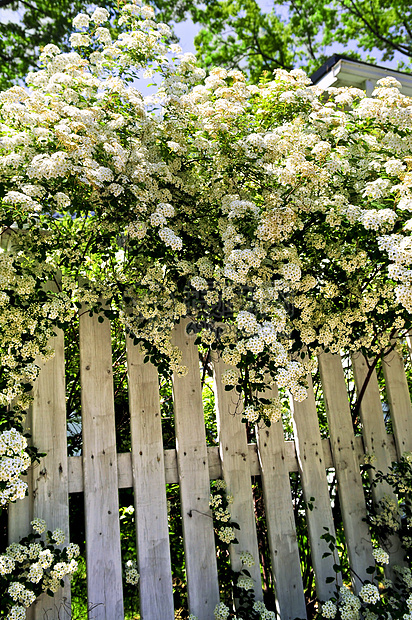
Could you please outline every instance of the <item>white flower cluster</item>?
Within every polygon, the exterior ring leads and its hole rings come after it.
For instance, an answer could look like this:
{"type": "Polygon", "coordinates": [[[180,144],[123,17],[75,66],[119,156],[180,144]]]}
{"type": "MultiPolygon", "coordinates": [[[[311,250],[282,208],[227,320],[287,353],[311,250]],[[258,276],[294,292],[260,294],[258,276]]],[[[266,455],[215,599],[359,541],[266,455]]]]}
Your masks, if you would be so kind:
{"type": "MultiPolygon", "coordinates": [[[[23,239],[27,240],[27,234],[15,231],[12,238],[16,246],[16,252],[7,251],[2,247],[3,239],[0,232],[0,332],[2,344],[0,352],[0,364],[2,368],[3,387],[0,393],[0,406],[7,405],[12,401],[15,411],[26,410],[32,397],[23,386],[32,382],[37,378],[39,368],[34,362],[36,358],[47,359],[53,354],[48,342],[53,334],[51,320],[68,316],[68,300],[65,294],[48,293],[48,300],[38,298],[39,292],[37,278],[49,279],[51,270],[44,260],[25,259],[23,252],[17,251],[20,241],[24,244],[23,239]]],[[[21,188],[28,197],[41,195],[41,190],[29,183],[21,188]]],[[[11,243],[10,233],[5,233],[4,240],[11,243]]],[[[21,203],[15,207],[20,210],[21,203]]]]}
{"type": "Polygon", "coordinates": [[[249,405],[244,408],[243,416],[248,420],[248,422],[252,424],[256,422],[259,418],[259,411],[255,409],[254,405],[249,405]]]}
{"type": "Polygon", "coordinates": [[[363,585],[359,593],[359,597],[366,603],[373,603],[371,604],[377,603],[380,599],[379,590],[374,584],[369,583],[364,585],[363,585]]]}
{"type": "Polygon", "coordinates": [[[242,330],[248,334],[255,334],[258,329],[258,323],[256,319],[255,315],[247,311],[240,311],[237,316],[237,323],[240,330],[242,330]]]}
{"type": "Polygon", "coordinates": [[[20,479],[21,474],[27,470],[31,462],[30,456],[26,451],[27,445],[27,441],[25,437],[14,428],[0,432],[0,483],[4,483],[0,486],[0,507],[7,505],[9,502],[24,498],[26,494],[27,484],[20,479]]]}
{"type": "Polygon", "coordinates": [[[209,502],[209,506],[210,506],[212,510],[217,510],[218,508],[222,503],[222,497],[220,494],[216,494],[216,495],[211,494],[209,502]]]}
{"type": "Polygon", "coordinates": [[[363,212],[359,218],[359,220],[363,225],[366,229],[378,231],[383,229],[386,230],[391,230],[394,226],[397,219],[397,214],[393,210],[389,209],[370,209],[363,212]]]}
{"type": "Polygon", "coordinates": [[[7,617],[7,620],[25,620],[26,618],[26,609],[24,606],[18,605],[14,605],[11,609],[7,617]]]}
{"type": "Polygon", "coordinates": [[[265,604],[261,601],[257,601],[253,603],[253,610],[260,614],[260,620],[275,620],[276,616],[276,613],[272,611],[267,610],[265,604]]]}
{"type": "Polygon", "coordinates": [[[409,590],[412,590],[412,572],[410,568],[409,567],[405,567],[395,566],[394,569],[402,580],[406,586],[409,590]]]}
{"type": "Polygon", "coordinates": [[[333,601],[329,600],[322,604],[321,611],[323,619],[324,618],[331,619],[335,618],[337,611],[337,607],[335,603],[333,601]]]}
{"type": "Polygon", "coordinates": [[[36,533],[41,534],[45,532],[47,527],[46,521],[42,519],[37,518],[30,522],[33,529],[36,533]]]}
{"type": "Polygon", "coordinates": [[[389,554],[381,548],[375,548],[372,550],[372,554],[375,560],[378,564],[389,564],[389,554]]]}
{"type": "Polygon", "coordinates": [[[279,398],[273,398],[269,404],[264,404],[262,407],[263,419],[268,419],[271,423],[275,423],[281,420],[282,414],[282,404],[279,398]]]}
{"type": "Polygon", "coordinates": [[[222,479],[219,479],[215,481],[215,485],[214,485],[216,490],[225,490],[227,489],[227,485],[226,481],[222,479]]]}
{"type": "Polygon", "coordinates": [[[398,504],[394,498],[386,495],[384,495],[380,502],[381,509],[379,513],[373,516],[373,522],[378,526],[385,527],[390,529],[394,531],[398,530],[400,526],[400,521],[399,508],[398,504]]]}
{"type": "Polygon", "coordinates": [[[66,553],[69,560],[71,560],[79,556],[80,554],[80,549],[78,545],[74,543],[70,543],[67,547],[66,549],[66,553]]]}
{"type": "Polygon", "coordinates": [[[64,543],[65,537],[64,531],[60,528],[56,528],[52,533],[52,539],[55,543],[56,545],[60,545],[64,543]]]}
{"type": "Polygon", "coordinates": [[[247,551],[244,551],[240,553],[240,559],[243,565],[249,568],[255,565],[255,561],[251,553],[247,551]]]}
{"type": "Polygon", "coordinates": [[[228,617],[230,612],[229,608],[222,602],[215,607],[214,614],[215,620],[227,620],[228,617]]]}
{"type": "Polygon", "coordinates": [[[233,369],[229,368],[224,371],[221,376],[221,381],[224,386],[229,385],[236,385],[238,380],[238,374],[235,369],[233,369]]]}
{"type": "Polygon", "coordinates": [[[132,561],[134,560],[130,560],[126,562],[125,571],[125,575],[126,583],[133,585],[137,585],[139,581],[140,576],[138,572],[136,562],[132,561]]]}
{"type": "Polygon", "coordinates": [[[229,511],[220,507],[214,510],[214,515],[217,520],[223,522],[227,522],[229,521],[231,516],[229,511]]]}
{"type": "Polygon", "coordinates": [[[223,542],[227,544],[229,544],[236,539],[234,529],[231,527],[228,526],[224,527],[220,527],[217,531],[218,538],[223,542]]]}
{"type": "Polygon", "coordinates": [[[191,280],[191,284],[195,289],[199,291],[203,290],[207,290],[208,286],[208,284],[206,280],[202,277],[198,276],[194,276],[191,280]]]}
{"type": "Polygon", "coordinates": [[[236,584],[238,588],[243,589],[247,591],[252,590],[254,586],[253,579],[245,575],[240,575],[237,580],[237,584],[236,584]]]}
{"type": "Polygon", "coordinates": [[[359,618],[359,611],[361,608],[361,602],[358,597],[345,586],[342,586],[339,591],[340,604],[339,606],[342,620],[351,620],[359,618]]]}
{"type": "Polygon", "coordinates": [[[7,618],[26,618],[26,608],[31,606],[39,595],[47,590],[57,592],[60,587],[60,582],[66,575],[72,577],[79,565],[75,559],[80,554],[78,545],[71,543],[66,549],[50,548],[50,541],[44,542],[40,537],[47,529],[46,523],[41,519],[34,519],[31,524],[39,541],[30,542],[30,538],[24,539],[19,543],[11,543],[0,557],[0,575],[7,576],[9,584],[7,590],[7,594],[10,600],[4,599],[5,607],[1,610],[8,613],[7,618]]]}

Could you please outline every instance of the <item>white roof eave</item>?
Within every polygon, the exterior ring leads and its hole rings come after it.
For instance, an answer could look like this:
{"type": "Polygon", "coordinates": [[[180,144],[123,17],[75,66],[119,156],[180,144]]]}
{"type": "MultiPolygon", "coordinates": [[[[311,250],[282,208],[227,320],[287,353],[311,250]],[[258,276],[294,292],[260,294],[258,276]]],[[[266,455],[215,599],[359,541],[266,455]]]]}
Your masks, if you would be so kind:
{"type": "Polygon", "coordinates": [[[336,64],[331,67],[330,71],[323,76],[316,82],[316,86],[326,89],[335,84],[338,80],[342,80],[347,83],[353,81],[353,86],[357,86],[364,81],[375,82],[384,77],[391,76],[398,80],[402,85],[402,93],[408,96],[412,96],[412,76],[404,73],[378,66],[369,65],[345,59],[340,59],[336,64]]]}

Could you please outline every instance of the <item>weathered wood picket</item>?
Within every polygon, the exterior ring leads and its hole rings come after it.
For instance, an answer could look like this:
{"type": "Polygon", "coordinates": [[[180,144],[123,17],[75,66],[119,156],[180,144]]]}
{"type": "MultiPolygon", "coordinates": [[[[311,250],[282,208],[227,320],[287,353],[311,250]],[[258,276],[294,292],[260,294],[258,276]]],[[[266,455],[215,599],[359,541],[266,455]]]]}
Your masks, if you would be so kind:
{"type": "MultiPolygon", "coordinates": [[[[84,313],[80,321],[80,359],[83,447],[81,456],[67,457],[66,418],[64,375],[64,335],[60,330],[55,338],[55,357],[44,365],[34,391],[34,402],[27,420],[35,445],[47,455],[29,473],[29,497],[9,507],[9,535],[11,542],[27,534],[33,516],[44,518],[50,527],[61,527],[69,534],[69,493],[84,493],[88,602],[94,606],[88,617],[98,620],[123,620],[122,574],[118,496],[118,488],[134,488],[137,551],[140,576],[140,613],[142,620],[173,620],[174,612],[166,492],[166,483],[179,483],[183,526],[189,609],[201,620],[212,620],[219,593],[213,526],[209,505],[210,479],[224,478],[233,497],[232,518],[240,524],[239,545],[233,545],[230,559],[235,570],[240,568],[239,552],[249,550],[257,561],[252,573],[256,599],[262,599],[258,548],[251,476],[261,476],[272,565],[276,587],[278,617],[283,620],[306,617],[289,474],[299,472],[305,500],[314,504],[306,513],[318,597],[325,600],[333,592],[324,579],[333,574],[331,558],[322,557],[328,546],[320,537],[327,527],[334,533],[327,469],[335,468],[349,560],[356,573],[363,579],[372,560],[370,537],[364,520],[365,504],[359,467],[365,452],[375,454],[377,467],[385,471],[393,459],[412,448],[412,409],[403,362],[399,354],[393,351],[383,365],[394,436],[386,433],[376,373],[372,374],[360,406],[363,436],[354,435],[341,357],[330,353],[319,356],[320,371],[330,437],[321,439],[311,378],[305,402],[290,402],[295,441],[285,440],[281,423],[257,430],[257,444],[248,444],[245,427],[235,413],[235,392],[225,392],[220,381],[223,363],[215,361],[215,390],[219,446],[207,446],[206,440],[197,348],[182,324],[175,329],[175,343],[181,348],[188,375],[173,378],[176,449],[163,450],[157,369],[149,362],[144,364],[140,350],[127,339],[127,363],[132,452],[116,453],[116,445],[110,325],[84,313]]],[[[27,613],[30,620],[69,618],[61,610],[70,608],[70,584],[54,600],[44,595],[27,613]]],[[[367,361],[360,354],[352,357],[353,378],[359,394],[367,372],[367,361]]],[[[385,489],[376,491],[378,501],[385,489]]]]}

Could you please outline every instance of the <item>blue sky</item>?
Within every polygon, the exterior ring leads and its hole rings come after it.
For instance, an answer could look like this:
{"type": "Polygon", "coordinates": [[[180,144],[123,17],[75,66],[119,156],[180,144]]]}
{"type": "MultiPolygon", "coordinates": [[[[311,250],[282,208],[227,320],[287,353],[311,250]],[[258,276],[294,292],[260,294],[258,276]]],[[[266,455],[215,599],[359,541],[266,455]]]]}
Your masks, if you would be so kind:
{"type": "MultiPolygon", "coordinates": [[[[194,44],[193,42],[197,33],[200,29],[199,25],[194,24],[190,19],[186,21],[175,25],[174,29],[180,40],[183,51],[191,52],[195,52],[194,44]]],[[[257,4],[266,12],[269,12],[273,7],[273,2],[270,0],[257,0],[257,4]]],[[[278,14],[286,13],[285,7],[278,7],[278,14]]]]}

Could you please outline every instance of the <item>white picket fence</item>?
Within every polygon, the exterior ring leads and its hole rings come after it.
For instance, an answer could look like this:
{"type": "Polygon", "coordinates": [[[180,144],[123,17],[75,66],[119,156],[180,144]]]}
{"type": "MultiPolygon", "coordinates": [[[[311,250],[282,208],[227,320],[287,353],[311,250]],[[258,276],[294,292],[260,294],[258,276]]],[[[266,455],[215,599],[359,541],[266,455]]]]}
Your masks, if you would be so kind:
{"type": "MultiPolygon", "coordinates": [[[[88,617],[97,620],[123,620],[123,607],[118,488],[134,487],[136,539],[140,577],[140,612],[142,620],[172,620],[174,616],[166,491],[166,483],[179,483],[180,490],[189,609],[201,620],[213,620],[219,593],[213,525],[209,506],[210,480],[224,478],[234,499],[231,518],[239,524],[238,544],[231,547],[232,568],[240,569],[239,552],[249,550],[257,561],[252,571],[257,599],[262,599],[262,593],[251,476],[261,476],[272,566],[276,588],[278,618],[284,620],[306,617],[289,473],[299,471],[305,499],[315,498],[313,509],[306,513],[318,597],[324,601],[331,595],[333,586],[324,579],[334,574],[332,557],[322,558],[328,545],[320,538],[326,526],[334,534],[327,469],[335,467],[350,565],[362,579],[372,562],[370,536],[364,520],[365,504],[359,466],[365,452],[375,454],[377,468],[384,471],[396,456],[412,449],[412,409],[402,358],[394,351],[383,365],[394,436],[386,433],[377,378],[374,372],[361,403],[362,437],[354,435],[341,357],[324,353],[319,360],[330,438],[321,439],[313,389],[305,402],[291,404],[295,441],[285,441],[281,423],[257,430],[257,444],[248,445],[245,426],[234,413],[234,393],[225,391],[219,379],[223,364],[217,361],[215,389],[219,447],[208,447],[206,443],[198,353],[193,339],[180,324],[175,331],[175,343],[183,350],[183,363],[190,369],[186,377],[173,377],[176,449],[163,450],[157,369],[150,363],[144,363],[138,347],[127,341],[127,361],[132,453],[116,453],[111,337],[109,320],[101,322],[85,313],[80,317],[80,363],[83,448],[81,456],[67,457],[64,357],[64,335],[60,331],[54,340],[55,357],[45,364],[36,383],[34,402],[27,421],[35,445],[47,455],[28,474],[30,497],[11,506],[9,516],[9,537],[12,542],[28,533],[33,516],[45,519],[50,528],[63,527],[69,539],[69,493],[84,493],[88,603],[94,606],[88,617]]],[[[28,618],[38,620],[70,617],[56,613],[63,599],[70,601],[69,585],[53,599],[44,595],[28,612],[28,618]]],[[[366,360],[360,354],[351,359],[357,391],[361,389],[367,370],[366,360]]]]}

